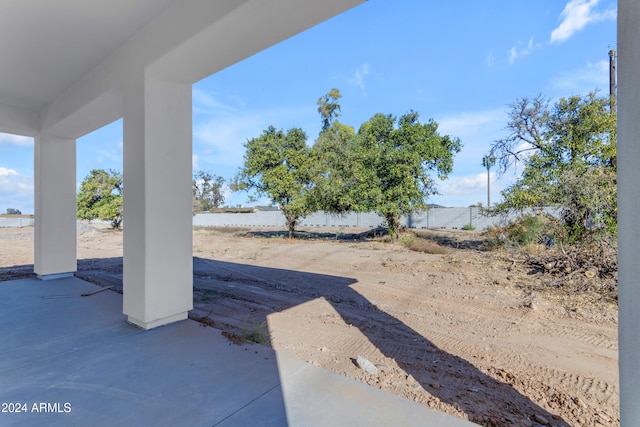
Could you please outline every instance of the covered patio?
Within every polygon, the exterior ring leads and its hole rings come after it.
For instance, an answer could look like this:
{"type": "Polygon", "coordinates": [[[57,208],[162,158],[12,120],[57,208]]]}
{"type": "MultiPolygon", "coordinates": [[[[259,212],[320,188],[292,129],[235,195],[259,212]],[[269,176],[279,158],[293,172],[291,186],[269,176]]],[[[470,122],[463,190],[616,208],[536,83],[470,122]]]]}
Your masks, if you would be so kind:
{"type": "Polygon", "coordinates": [[[358,0],[266,0],[223,1],[121,0],[106,2],[28,0],[23,2],[3,1],[0,22],[0,53],[4,59],[0,83],[0,132],[35,137],[35,273],[43,280],[72,276],[76,269],[76,139],[117,119],[123,118],[125,234],[123,309],[129,323],[148,329],[185,319],[192,306],[191,230],[192,226],[191,176],[192,172],[192,84],[362,2],[358,0]]]}
{"type": "MultiPolygon", "coordinates": [[[[71,402],[71,413],[47,414],[0,414],[2,423],[26,425],[54,424],[84,424],[104,417],[104,424],[138,424],[245,425],[247,419],[267,425],[358,425],[369,425],[366,415],[383,416],[388,405],[393,425],[409,425],[397,417],[408,414],[421,425],[453,425],[454,421],[372,389],[367,389],[265,349],[232,347],[215,331],[186,320],[161,329],[154,328],[187,319],[193,300],[191,170],[192,84],[249,56],[359,4],[365,0],[113,0],[108,2],[25,0],[2,0],[0,19],[0,132],[35,137],[35,225],[34,270],[39,280],[0,282],[0,328],[3,340],[0,363],[3,380],[2,402],[71,402]],[[73,277],[76,267],[76,139],[120,118],[124,118],[124,203],[126,230],[124,237],[124,296],[105,293],[79,298],[76,294],[90,292],[92,286],[73,277]],[[329,407],[345,408],[330,415],[329,407]]],[[[640,231],[636,218],[640,208],[640,119],[640,4],[632,0],[618,1],[618,127],[619,241],[621,425],[640,426],[640,359],[639,303],[640,231]]]]}
{"type": "Polygon", "coordinates": [[[121,426],[244,426],[251,425],[274,426],[383,426],[392,425],[415,426],[468,426],[472,424],[301,361],[263,346],[247,343],[233,343],[217,330],[188,319],[169,326],[146,331],[129,324],[121,313],[122,295],[109,291],[83,296],[104,289],[72,277],[45,282],[33,278],[0,282],[0,335],[4,339],[0,354],[1,400],[3,404],[0,421],[3,426],[68,426],[72,425],[121,426]]]}

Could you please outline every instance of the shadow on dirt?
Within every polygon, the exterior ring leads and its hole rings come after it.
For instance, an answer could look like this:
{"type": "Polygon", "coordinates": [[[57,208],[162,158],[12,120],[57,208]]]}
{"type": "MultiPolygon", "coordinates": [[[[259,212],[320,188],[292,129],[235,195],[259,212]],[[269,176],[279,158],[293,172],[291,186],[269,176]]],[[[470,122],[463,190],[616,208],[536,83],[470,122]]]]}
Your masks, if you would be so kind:
{"type": "MultiPolygon", "coordinates": [[[[230,340],[239,339],[243,325],[266,325],[268,315],[320,298],[329,302],[347,324],[357,328],[387,357],[394,359],[400,368],[413,377],[418,385],[443,402],[450,404],[466,414],[470,421],[487,426],[529,425],[536,415],[552,421],[552,425],[563,426],[569,425],[566,421],[542,408],[508,384],[485,374],[468,361],[437,347],[429,339],[370,302],[351,287],[356,281],[351,278],[225,262],[194,257],[193,267],[194,287],[194,310],[190,317],[204,324],[224,330],[230,340]]],[[[78,260],[78,278],[103,286],[113,286],[122,293],[122,258],[78,260]]],[[[0,281],[12,279],[21,274],[27,275],[32,266],[19,266],[0,269],[0,281]]]]}
{"type": "Polygon", "coordinates": [[[35,278],[36,274],[33,272],[33,265],[19,265],[21,266],[0,267],[0,281],[4,281],[21,279],[26,278],[35,278]]]}
{"type": "MultiPolygon", "coordinates": [[[[328,240],[351,241],[361,241],[373,239],[387,235],[387,230],[383,228],[376,228],[358,233],[350,233],[346,232],[342,229],[335,232],[322,232],[299,230],[296,231],[296,239],[307,240],[328,240]]],[[[273,231],[248,231],[240,234],[245,237],[272,238],[280,238],[284,239],[289,237],[288,231],[276,230],[273,231]]]]}
{"type": "Polygon", "coordinates": [[[489,240],[477,234],[477,238],[472,239],[467,236],[463,239],[459,239],[454,235],[448,236],[432,233],[428,231],[414,230],[416,236],[426,239],[432,240],[441,245],[455,249],[463,249],[483,251],[487,251],[492,249],[492,245],[490,244],[489,240]]]}

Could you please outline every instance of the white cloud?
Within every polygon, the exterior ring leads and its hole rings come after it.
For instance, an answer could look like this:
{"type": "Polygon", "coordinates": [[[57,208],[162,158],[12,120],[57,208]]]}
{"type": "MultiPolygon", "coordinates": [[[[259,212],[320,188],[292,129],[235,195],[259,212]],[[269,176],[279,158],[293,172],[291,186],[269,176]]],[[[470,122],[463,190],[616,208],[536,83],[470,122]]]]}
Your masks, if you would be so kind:
{"type": "MultiPolygon", "coordinates": [[[[438,187],[441,194],[430,198],[430,203],[436,203],[444,206],[459,207],[464,207],[480,203],[486,206],[487,198],[487,174],[486,169],[482,172],[465,175],[452,175],[447,180],[438,182],[438,187]]],[[[500,199],[500,192],[510,184],[510,180],[505,177],[498,178],[495,171],[492,170],[489,175],[490,181],[491,203],[494,204],[500,199]]]]}
{"type": "Polygon", "coordinates": [[[509,61],[512,65],[514,63],[518,56],[517,46],[513,46],[509,51],[509,61]]]}
{"type": "MultiPolygon", "coordinates": [[[[245,115],[229,115],[221,114],[216,117],[196,125],[193,132],[194,138],[194,144],[201,144],[201,149],[197,159],[200,167],[204,161],[215,164],[238,165],[242,162],[244,151],[243,143],[258,135],[270,124],[262,120],[262,115],[249,114],[245,115]]],[[[218,171],[212,171],[220,176],[218,171]]]]}
{"type": "MultiPolygon", "coordinates": [[[[461,152],[454,157],[454,170],[445,181],[437,181],[441,195],[432,197],[430,201],[447,206],[467,206],[480,202],[486,203],[487,185],[487,172],[481,165],[482,156],[486,155],[494,141],[504,136],[504,128],[508,120],[507,114],[504,108],[498,108],[471,112],[466,112],[435,118],[439,125],[438,130],[440,134],[447,134],[460,138],[463,145],[461,152]]],[[[495,168],[491,170],[491,183],[492,201],[498,197],[499,192],[503,187],[500,182],[496,181],[495,168]]]]}
{"type": "MultiPolygon", "coordinates": [[[[214,94],[193,90],[194,114],[198,116],[194,121],[193,136],[193,170],[204,170],[226,179],[233,178],[242,164],[245,151],[244,143],[250,139],[259,136],[269,126],[286,130],[296,126],[306,130],[309,145],[320,130],[320,121],[317,117],[317,106],[314,102],[307,105],[286,107],[254,109],[247,108],[240,97],[225,98],[230,102],[221,102],[214,94]]],[[[253,202],[248,202],[248,194],[244,192],[234,193],[226,186],[223,190],[226,203],[231,206],[249,204],[268,204],[269,200],[265,197],[253,202]]]]}
{"type": "MultiPolygon", "coordinates": [[[[451,177],[443,182],[439,183],[439,191],[445,196],[456,196],[469,195],[483,191],[486,193],[487,185],[487,174],[486,172],[473,175],[451,177]]],[[[495,173],[491,171],[490,175],[492,184],[495,179],[495,173]]]]}
{"type": "Polygon", "coordinates": [[[229,200],[231,197],[233,193],[230,186],[226,183],[222,185],[221,189],[221,193],[225,201],[229,200]]]}
{"type": "Polygon", "coordinates": [[[469,146],[468,142],[476,140],[481,140],[489,144],[500,136],[507,121],[507,114],[503,108],[496,109],[484,110],[473,112],[464,112],[442,117],[436,118],[439,133],[449,135],[460,138],[465,148],[469,146]]]}
{"type": "Polygon", "coordinates": [[[95,151],[100,155],[97,159],[98,163],[102,163],[106,159],[116,163],[123,163],[123,157],[122,150],[120,147],[120,150],[116,149],[99,149],[95,151]]]}
{"type": "Polygon", "coordinates": [[[369,73],[369,68],[368,64],[361,64],[356,70],[354,75],[348,81],[349,84],[356,86],[363,90],[365,89],[364,81],[366,77],[369,73]]]}
{"type": "Polygon", "coordinates": [[[33,213],[33,178],[22,175],[13,169],[9,169],[4,167],[0,167],[0,200],[2,204],[0,207],[0,214],[8,208],[18,209],[24,213],[33,213]]]}
{"type": "Polygon", "coordinates": [[[562,96],[566,96],[576,94],[582,94],[596,89],[606,90],[608,94],[609,78],[609,60],[603,60],[596,63],[588,63],[583,67],[579,69],[570,70],[560,74],[551,81],[552,90],[559,92],[562,96]]]}
{"type": "MultiPolygon", "coordinates": [[[[211,98],[209,100],[210,109],[206,111],[201,109],[200,113],[203,117],[194,125],[193,134],[194,151],[197,157],[194,162],[194,168],[202,168],[225,178],[230,178],[242,163],[245,150],[244,144],[247,140],[259,136],[269,125],[287,130],[293,127],[300,127],[305,130],[310,129],[315,125],[319,128],[319,121],[315,117],[317,113],[315,104],[309,104],[308,108],[283,108],[255,111],[236,109],[220,103],[211,98]],[[310,117],[313,121],[312,125],[307,125],[310,117]]],[[[311,141],[314,134],[310,132],[308,135],[311,141]]]]}
{"type": "Polygon", "coordinates": [[[232,165],[236,167],[241,164],[244,151],[244,144],[248,139],[258,136],[270,125],[277,126],[277,111],[264,111],[254,112],[231,105],[237,103],[243,104],[240,100],[233,100],[230,104],[219,101],[214,95],[198,90],[193,90],[193,111],[200,116],[194,124],[193,131],[193,141],[194,153],[192,160],[194,170],[204,169],[225,178],[230,177],[220,168],[227,169],[232,165]],[[216,167],[211,171],[212,165],[216,167]]]}
{"type": "MultiPolygon", "coordinates": [[[[200,90],[194,89],[192,93],[192,100],[194,113],[202,113],[221,112],[235,113],[237,112],[237,108],[231,105],[225,104],[221,102],[211,94],[200,90]]],[[[241,107],[244,105],[244,101],[240,97],[236,97],[232,100],[241,107]]]]}
{"type": "Polygon", "coordinates": [[[454,174],[465,175],[474,170],[481,168],[481,159],[489,150],[494,141],[504,136],[504,128],[508,120],[506,112],[501,108],[499,109],[485,110],[474,112],[467,112],[435,119],[439,124],[438,130],[440,134],[445,134],[460,138],[463,146],[460,153],[455,156],[454,163],[454,174]]]}
{"type": "Polygon", "coordinates": [[[19,175],[15,170],[9,169],[2,167],[0,167],[0,177],[6,177],[14,175],[12,176],[17,176],[19,175]]]}
{"type": "Polygon", "coordinates": [[[26,147],[27,146],[33,146],[33,141],[34,141],[32,137],[28,137],[4,133],[0,133],[0,145],[13,145],[26,147]]]}
{"type": "Polygon", "coordinates": [[[509,50],[509,61],[512,65],[516,60],[516,59],[521,58],[527,56],[537,49],[542,47],[542,45],[534,40],[534,37],[531,37],[526,45],[524,45],[520,41],[509,50]]]}
{"type": "Polygon", "coordinates": [[[522,142],[514,149],[515,153],[518,153],[518,160],[511,168],[514,175],[519,175],[519,171],[524,168],[524,163],[532,157],[535,154],[539,151],[533,145],[527,142],[522,142]]]}
{"type": "Polygon", "coordinates": [[[495,59],[493,52],[490,52],[487,57],[486,60],[487,66],[491,67],[494,65],[495,59]]]}
{"type": "Polygon", "coordinates": [[[561,14],[562,21],[559,26],[551,32],[551,41],[552,43],[565,41],[589,24],[605,20],[611,20],[616,19],[617,13],[615,9],[608,9],[603,12],[598,12],[594,10],[600,0],[570,0],[565,7],[561,14]]]}

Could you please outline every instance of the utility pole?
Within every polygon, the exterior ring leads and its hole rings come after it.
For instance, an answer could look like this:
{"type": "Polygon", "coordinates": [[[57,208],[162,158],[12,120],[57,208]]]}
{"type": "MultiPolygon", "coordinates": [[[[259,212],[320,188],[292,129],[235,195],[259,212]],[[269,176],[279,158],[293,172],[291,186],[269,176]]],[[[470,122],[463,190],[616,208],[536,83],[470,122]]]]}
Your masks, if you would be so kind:
{"type": "Polygon", "coordinates": [[[490,208],[490,170],[488,166],[487,169],[487,208],[490,208]]]}
{"type": "Polygon", "coordinates": [[[487,208],[490,208],[491,204],[490,203],[490,168],[495,164],[496,158],[492,156],[488,155],[485,155],[482,160],[482,164],[487,170],[487,208]]]}
{"type": "Polygon", "coordinates": [[[613,48],[609,51],[610,63],[610,112],[612,113],[616,111],[616,58],[617,60],[616,52],[613,48]]]}

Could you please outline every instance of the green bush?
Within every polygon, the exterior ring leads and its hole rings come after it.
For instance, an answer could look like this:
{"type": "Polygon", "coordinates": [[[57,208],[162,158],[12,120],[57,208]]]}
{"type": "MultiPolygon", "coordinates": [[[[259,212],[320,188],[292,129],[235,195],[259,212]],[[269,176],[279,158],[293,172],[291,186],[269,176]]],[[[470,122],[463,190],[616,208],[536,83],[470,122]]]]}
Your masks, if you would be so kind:
{"type": "Polygon", "coordinates": [[[471,231],[476,229],[475,228],[474,226],[470,224],[467,224],[462,227],[463,230],[471,231]]]}
{"type": "Polygon", "coordinates": [[[559,221],[544,215],[533,215],[522,217],[518,220],[508,225],[505,230],[506,236],[511,241],[523,246],[540,243],[545,236],[552,238],[557,243],[565,242],[567,238],[566,232],[559,221]]]}

